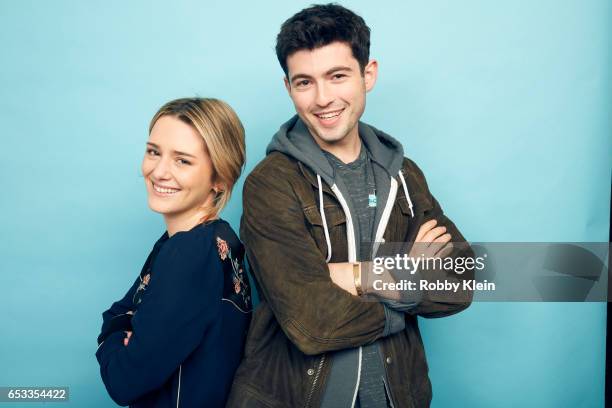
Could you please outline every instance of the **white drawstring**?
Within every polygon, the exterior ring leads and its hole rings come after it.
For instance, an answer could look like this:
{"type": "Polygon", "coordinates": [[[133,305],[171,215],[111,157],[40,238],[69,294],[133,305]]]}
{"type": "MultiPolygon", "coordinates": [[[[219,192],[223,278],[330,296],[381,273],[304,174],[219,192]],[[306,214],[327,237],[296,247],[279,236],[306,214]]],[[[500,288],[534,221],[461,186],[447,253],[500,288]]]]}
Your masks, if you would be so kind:
{"type": "MultiPolygon", "coordinates": [[[[319,209],[322,220],[327,247],[327,253],[326,262],[329,262],[331,259],[332,251],[328,228],[325,214],[324,210],[323,191],[321,176],[317,173],[317,178],[319,194],[319,209]]],[[[414,218],[414,214],[413,205],[402,171],[399,171],[400,181],[401,181],[411,214],[412,218],[414,218]]]]}
{"type": "Polygon", "coordinates": [[[331,244],[325,214],[324,210],[323,191],[321,178],[319,174],[317,174],[318,187],[319,191],[319,208],[323,226],[324,230],[325,237],[327,245],[327,253],[326,262],[329,262],[331,258],[332,252],[331,244]]]}
{"type": "Polygon", "coordinates": [[[413,219],[414,217],[413,205],[408,191],[408,189],[401,169],[399,172],[400,179],[405,193],[405,194],[409,207],[412,217],[413,219]]]}

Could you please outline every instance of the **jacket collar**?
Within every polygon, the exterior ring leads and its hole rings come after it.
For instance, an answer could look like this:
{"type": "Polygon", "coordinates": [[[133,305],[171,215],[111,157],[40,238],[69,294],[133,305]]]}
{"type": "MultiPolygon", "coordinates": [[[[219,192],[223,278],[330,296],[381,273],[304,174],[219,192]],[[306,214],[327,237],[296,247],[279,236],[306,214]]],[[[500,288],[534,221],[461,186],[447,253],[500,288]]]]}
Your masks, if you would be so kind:
{"type": "MultiPolygon", "coordinates": [[[[302,162],[298,161],[298,167],[306,180],[311,183],[312,186],[318,189],[318,184],[317,180],[316,175],[309,167],[305,166],[302,162]]],[[[325,182],[322,182],[323,192],[335,196],[335,195],[332,191],[330,186],[325,182]]]]}

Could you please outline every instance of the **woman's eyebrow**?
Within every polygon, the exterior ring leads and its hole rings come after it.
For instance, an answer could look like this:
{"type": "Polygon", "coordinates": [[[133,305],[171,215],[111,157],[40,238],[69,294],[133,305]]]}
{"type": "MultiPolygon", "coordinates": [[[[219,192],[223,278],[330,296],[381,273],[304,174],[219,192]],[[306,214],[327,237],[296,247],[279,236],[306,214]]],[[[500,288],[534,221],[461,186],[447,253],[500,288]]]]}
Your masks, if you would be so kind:
{"type": "Polygon", "coordinates": [[[195,159],[196,157],[197,156],[188,153],[175,150],[173,152],[175,155],[186,156],[190,157],[195,159]]]}
{"type": "MultiPolygon", "coordinates": [[[[188,153],[180,151],[174,150],[173,153],[175,155],[187,156],[195,159],[197,158],[195,155],[188,153]]],[[[149,145],[157,149],[159,149],[159,146],[156,144],[151,142],[147,142],[147,145],[149,145]]]]}

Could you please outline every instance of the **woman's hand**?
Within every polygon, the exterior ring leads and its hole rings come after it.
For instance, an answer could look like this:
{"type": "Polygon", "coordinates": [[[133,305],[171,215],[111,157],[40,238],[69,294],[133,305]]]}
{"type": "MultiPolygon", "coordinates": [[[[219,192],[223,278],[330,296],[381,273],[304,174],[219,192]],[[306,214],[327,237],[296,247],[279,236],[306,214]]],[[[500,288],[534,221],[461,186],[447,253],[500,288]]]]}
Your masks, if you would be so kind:
{"type": "MultiPolygon", "coordinates": [[[[127,346],[129,342],[131,335],[132,335],[132,331],[126,331],[125,330],[126,336],[123,341],[125,347],[126,346],[127,346]]],[[[134,315],[134,313],[133,311],[129,311],[125,314],[134,315]]]]}
{"type": "Polygon", "coordinates": [[[126,336],[123,341],[125,347],[126,346],[127,346],[129,342],[131,335],[132,335],[132,331],[126,331],[126,336]]]}

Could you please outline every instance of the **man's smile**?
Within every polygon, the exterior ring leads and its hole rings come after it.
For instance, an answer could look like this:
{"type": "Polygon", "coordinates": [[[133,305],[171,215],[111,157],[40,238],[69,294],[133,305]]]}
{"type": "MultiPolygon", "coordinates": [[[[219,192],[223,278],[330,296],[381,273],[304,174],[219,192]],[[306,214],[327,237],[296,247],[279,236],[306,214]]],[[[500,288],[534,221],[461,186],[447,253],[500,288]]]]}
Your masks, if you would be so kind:
{"type": "Polygon", "coordinates": [[[317,113],[313,113],[318,119],[321,124],[325,126],[327,126],[335,124],[342,113],[344,112],[345,108],[342,108],[342,109],[330,111],[321,112],[317,113]]]}

